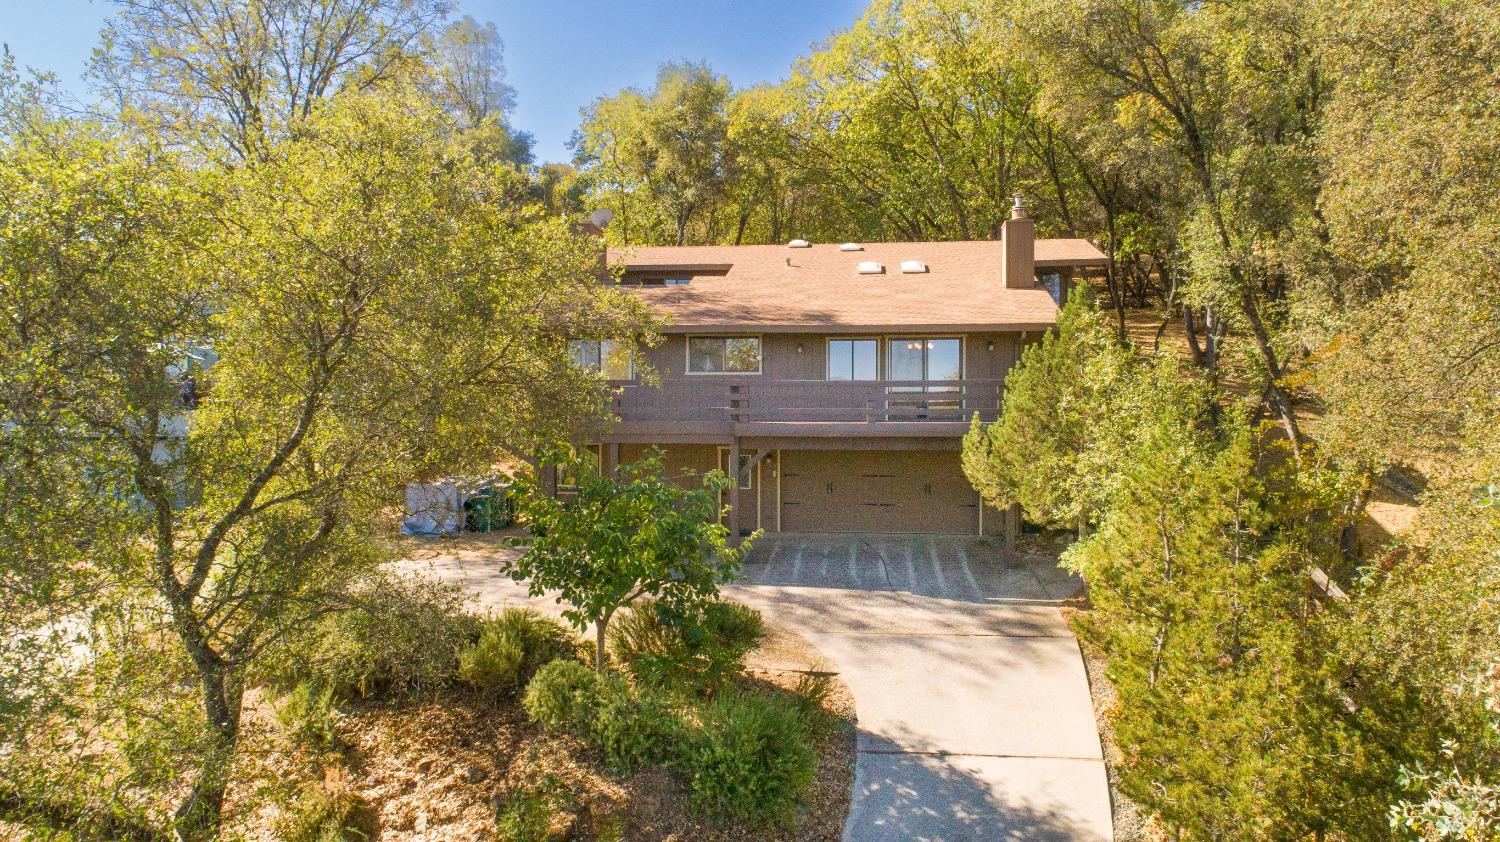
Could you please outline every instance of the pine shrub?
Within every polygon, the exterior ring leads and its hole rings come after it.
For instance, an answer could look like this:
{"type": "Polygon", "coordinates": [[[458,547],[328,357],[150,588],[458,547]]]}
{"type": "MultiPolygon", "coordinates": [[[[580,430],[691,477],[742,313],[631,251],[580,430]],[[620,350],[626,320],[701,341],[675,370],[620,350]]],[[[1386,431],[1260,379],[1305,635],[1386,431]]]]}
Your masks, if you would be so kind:
{"type": "Polygon", "coordinates": [[[610,652],[615,661],[623,665],[638,682],[646,685],[693,693],[713,693],[741,673],[745,656],[761,642],[765,633],[764,620],[754,609],[732,602],[712,602],[699,616],[680,618],[665,616],[657,604],[648,601],[632,607],[627,613],[610,624],[610,652]]]}
{"type": "Polygon", "coordinates": [[[542,666],[527,686],[523,699],[523,706],[530,717],[549,731],[571,733],[587,741],[591,738],[593,726],[601,706],[602,680],[594,671],[580,662],[568,660],[555,660],[542,666]]]}
{"type": "Polygon", "coordinates": [[[458,676],[462,681],[493,697],[514,692],[527,684],[543,665],[558,659],[577,659],[577,643],[569,630],[558,622],[527,609],[511,608],[482,623],[479,640],[459,653],[458,676]]]}
{"type": "Polygon", "coordinates": [[[333,719],[333,691],[331,687],[321,686],[312,681],[304,680],[296,685],[280,703],[276,710],[276,719],[286,733],[298,744],[321,750],[334,748],[338,742],[338,735],[333,719]]]}
{"type": "Polygon", "coordinates": [[[701,726],[692,745],[685,752],[685,766],[690,779],[694,801],[714,817],[734,821],[784,821],[814,777],[816,757],[810,738],[808,724],[795,701],[775,696],[728,691],[719,695],[703,709],[701,726]]]}
{"type": "Polygon", "coordinates": [[[458,651],[477,636],[479,620],[463,611],[467,597],[461,587],[418,576],[400,577],[381,574],[359,583],[346,596],[352,607],[320,618],[289,638],[268,656],[264,668],[272,685],[288,690],[305,680],[330,689],[335,699],[362,697],[399,697],[435,692],[450,684],[456,675],[458,651]]]}
{"type": "Polygon", "coordinates": [[[605,757],[610,766],[621,772],[629,772],[642,767],[665,764],[672,760],[680,749],[684,728],[673,707],[656,692],[649,688],[632,688],[626,680],[610,676],[601,683],[601,701],[593,729],[593,743],[605,757]]]}

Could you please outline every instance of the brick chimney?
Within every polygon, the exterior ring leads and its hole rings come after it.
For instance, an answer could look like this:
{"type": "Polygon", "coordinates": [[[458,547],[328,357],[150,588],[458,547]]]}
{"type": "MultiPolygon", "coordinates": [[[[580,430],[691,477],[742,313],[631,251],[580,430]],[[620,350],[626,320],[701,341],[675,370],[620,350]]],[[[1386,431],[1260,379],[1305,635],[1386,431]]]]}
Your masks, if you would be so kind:
{"type": "Polygon", "coordinates": [[[1034,223],[1028,216],[1021,197],[1016,196],[1010,219],[1002,223],[1002,287],[1013,289],[1029,289],[1037,287],[1034,260],[1034,223]]]}

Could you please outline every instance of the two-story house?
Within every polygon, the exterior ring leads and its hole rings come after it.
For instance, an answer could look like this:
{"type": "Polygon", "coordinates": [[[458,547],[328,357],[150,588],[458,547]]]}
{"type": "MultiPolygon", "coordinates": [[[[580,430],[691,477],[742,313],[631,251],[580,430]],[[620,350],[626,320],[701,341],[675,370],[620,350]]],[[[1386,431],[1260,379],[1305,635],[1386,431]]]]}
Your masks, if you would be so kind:
{"type": "Polygon", "coordinates": [[[663,342],[644,353],[660,382],[641,385],[623,354],[609,343],[574,343],[578,362],[600,367],[617,388],[612,411],[619,418],[590,444],[604,470],[638,458],[648,447],[662,448],[670,472],[687,475],[739,465],[738,483],[726,494],[732,535],[752,531],[898,532],[1014,535],[1016,513],[986,509],[960,469],[961,439],[973,414],[994,420],[1007,373],[1024,347],[1056,323],[1058,298],[1081,269],[1105,265],[1105,256],[1084,239],[1034,239],[1033,224],[1018,201],[998,241],[847,243],[609,249],[606,259],[623,270],[620,282],[670,321],[663,342]]]}

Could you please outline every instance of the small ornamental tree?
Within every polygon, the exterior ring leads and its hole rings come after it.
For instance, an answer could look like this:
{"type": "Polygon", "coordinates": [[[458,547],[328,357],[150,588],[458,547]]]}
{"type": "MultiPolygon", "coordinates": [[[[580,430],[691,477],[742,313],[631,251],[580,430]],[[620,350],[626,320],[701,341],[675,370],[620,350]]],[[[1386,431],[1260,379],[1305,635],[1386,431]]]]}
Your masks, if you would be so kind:
{"type": "Polygon", "coordinates": [[[507,570],[514,580],[527,583],[532,597],[554,590],[570,607],[562,612],[565,619],[580,630],[593,623],[596,637],[596,670],[604,671],[606,628],[617,610],[644,596],[655,600],[657,609],[672,616],[691,616],[718,598],[720,585],[733,578],[753,537],[734,549],[727,544],[728,529],[720,523],[719,493],[729,487],[729,479],[719,470],[708,472],[699,488],[686,488],[664,477],[661,451],[653,450],[637,462],[620,466],[614,475],[603,474],[592,461],[571,456],[562,448],[550,448],[540,456],[543,462],[571,471],[577,478],[577,494],[567,501],[550,496],[530,477],[521,478],[516,494],[519,512],[532,534],[518,541],[526,550],[507,570]]]}

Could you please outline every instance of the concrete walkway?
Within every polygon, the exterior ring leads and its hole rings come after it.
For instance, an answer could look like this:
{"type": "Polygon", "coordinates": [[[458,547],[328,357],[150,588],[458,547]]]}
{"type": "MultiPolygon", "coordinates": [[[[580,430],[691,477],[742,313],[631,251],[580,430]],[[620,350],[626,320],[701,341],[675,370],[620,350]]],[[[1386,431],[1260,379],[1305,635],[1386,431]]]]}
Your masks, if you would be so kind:
{"type": "MultiPolygon", "coordinates": [[[[1079,646],[1057,610],[1057,602],[1075,593],[1080,583],[1040,556],[1007,567],[995,543],[957,536],[784,534],[763,536],[747,562],[744,580],[726,592],[807,638],[841,674],[855,695],[859,725],[855,791],[844,836],[848,842],[875,840],[1005,840],[1101,842],[1112,839],[1109,793],[1079,646]]],[[[467,585],[486,606],[528,603],[523,589],[497,573],[494,560],[510,550],[484,547],[406,564],[467,585]]],[[[539,610],[557,611],[551,598],[528,601],[539,610]]]]}
{"type": "Polygon", "coordinates": [[[859,725],[855,794],[844,836],[851,842],[874,840],[1111,840],[1110,795],[1079,646],[1057,610],[1057,602],[1075,593],[1080,584],[1043,557],[1008,568],[994,543],[964,537],[786,534],[763,537],[746,568],[747,583],[731,587],[731,595],[800,632],[834,663],[855,695],[859,725]]]}

